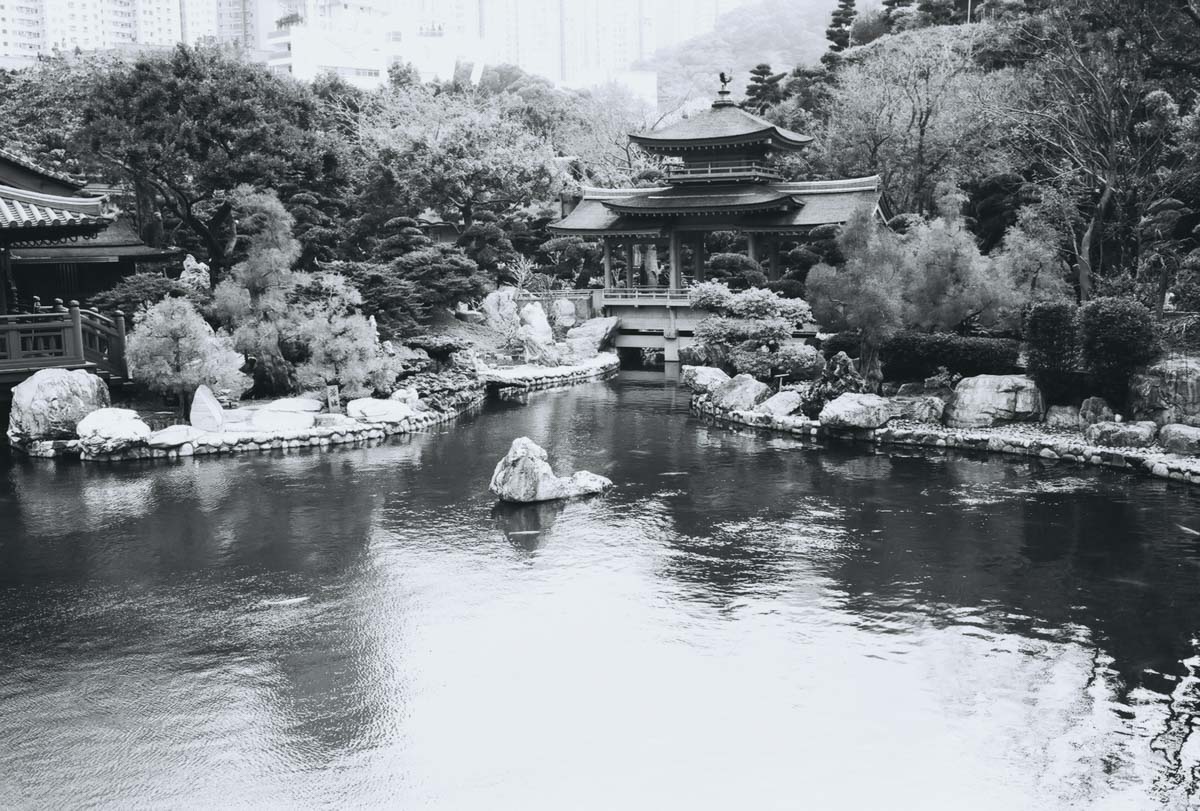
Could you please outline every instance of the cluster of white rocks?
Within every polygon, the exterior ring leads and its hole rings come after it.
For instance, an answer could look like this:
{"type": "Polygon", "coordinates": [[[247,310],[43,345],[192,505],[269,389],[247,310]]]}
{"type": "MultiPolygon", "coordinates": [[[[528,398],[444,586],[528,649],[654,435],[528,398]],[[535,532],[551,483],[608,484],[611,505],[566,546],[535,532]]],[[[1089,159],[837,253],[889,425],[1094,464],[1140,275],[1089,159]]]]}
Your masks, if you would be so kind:
{"type": "Polygon", "coordinates": [[[345,414],[323,412],[323,404],[314,398],[294,397],[225,410],[207,387],[199,387],[193,400],[189,425],[175,425],[153,432],[134,410],[108,407],[108,394],[102,381],[84,371],[41,370],[15,388],[9,435],[13,447],[33,457],[77,456],[88,461],[119,461],[141,459],[168,459],[207,454],[258,452],[372,442],[442,424],[481,402],[486,394],[481,384],[455,392],[438,410],[427,407],[412,389],[400,389],[389,399],[362,398],[348,402],[345,414]]]}
{"type": "MultiPolygon", "coordinates": [[[[881,397],[873,394],[846,393],[825,404],[816,420],[798,414],[802,398],[798,392],[786,390],[772,394],[768,386],[745,374],[731,378],[716,369],[684,366],[680,381],[694,390],[692,408],[696,413],[720,421],[785,432],[804,437],[837,437],[877,443],[988,451],[1145,471],[1150,475],[1200,484],[1200,427],[1183,424],[1161,424],[1150,419],[1124,423],[1100,398],[1088,398],[1080,409],[1044,406],[1041,394],[1031,379],[1017,375],[985,375],[961,380],[947,402],[936,396],[881,397]]],[[[1157,414],[1196,421],[1196,413],[1176,398],[1157,414]]]]}
{"type": "Polygon", "coordinates": [[[527,437],[520,437],[513,441],[507,454],[496,466],[488,489],[502,501],[517,503],[529,503],[565,499],[600,493],[612,486],[612,480],[587,471],[579,471],[568,477],[557,476],[549,465],[547,452],[527,437]]]}
{"type": "Polygon", "coordinates": [[[482,381],[498,388],[515,388],[529,390],[545,389],[598,379],[614,374],[619,368],[619,357],[614,353],[605,352],[575,364],[551,367],[526,364],[509,367],[481,367],[478,374],[482,381]]]}

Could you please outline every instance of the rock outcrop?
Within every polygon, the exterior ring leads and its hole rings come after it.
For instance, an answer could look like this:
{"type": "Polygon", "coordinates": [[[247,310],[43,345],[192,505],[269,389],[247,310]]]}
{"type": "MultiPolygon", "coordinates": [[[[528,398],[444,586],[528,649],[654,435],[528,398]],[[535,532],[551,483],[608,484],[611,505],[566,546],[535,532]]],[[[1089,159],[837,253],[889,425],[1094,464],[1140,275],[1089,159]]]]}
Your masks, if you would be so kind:
{"type": "Polygon", "coordinates": [[[83,458],[121,452],[133,447],[145,444],[152,434],[151,428],[139,417],[136,411],[118,408],[103,408],[89,414],[78,423],[77,430],[83,458]]]}
{"type": "Polygon", "coordinates": [[[111,402],[107,386],[101,378],[82,370],[42,369],[13,388],[8,431],[9,440],[16,447],[35,441],[65,439],[76,437],[78,423],[89,414],[109,406],[111,402]]]}
{"type": "Polygon", "coordinates": [[[720,369],[708,366],[694,366],[686,365],[681,367],[680,376],[680,383],[698,393],[708,393],[730,380],[730,376],[720,369]]]}
{"type": "Polygon", "coordinates": [[[517,338],[521,343],[524,351],[526,363],[550,366],[559,365],[562,359],[562,353],[556,344],[553,333],[543,308],[537,302],[530,302],[520,309],[521,325],[517,332],[517,338]]]}
{"type": "Polygon", "coordinates": [[[175,448],[188,443],[194,443],[206,435],[203,431],[188,425],[173,425],[152,433],[147,439],[147,444],[152,448],[175,448]]]}
{"type": "Polygon", "coordinates": [[[789,416],[799,410],[803,399],[800,393],[794,390],[784,390],[778,392],[756,406],[755,411],[776,416],[789,416]]]}
{"type": "Polygon", "coordinates": [[[412,415],[413,409],[409,404],[400,401],[369,398],[358,398],[347,403],[346,410],[348,416],[365,423],[398,423],[412,415]]]}
{"type": "Polygon", "coordinates": [[[1099,422],[1085,428],[1085,439],[1094,444],[1107,447],[1124,447],[1141,448],[1150,446],[1154,442],[1158,426],[1152,421],[1128,422],[1099,422]]]}
{"type": "Polygon", "coordinates": [[[552,305],[552,313],[554,325],[564,330],[574,327],[577,323],[578,319],[574,302],[564,298],[559,298],[554,301],[552,305]]]}
{"type": "Polygon", "coordinates": [[[514,440],[507,454],[496,466],[489,487],[491,492],[506,502],[528,503],[563,499],[599,493],[612,486],[612,482],[607,478],[585,471],[579,471],[569,477],[557,477],[548,463],[546,451],[527,437],[521,437],[514,440]]]}
{"type": "Polygon", "coordinates": [[[1159,425],[1173,424],[1200,425],[1200,359],[1186,357],[1163,360],[1134,375],[1130,381],[1130,406],[1133,419],[1152,420],[1159,425]]]}
{"type": "Polygon", "coordinates": [[[724,410],[752,410],[757,404],[770,397],[770,390],[767,385],[748,374],[740,374],[715,387],[710,393],[714,406],[724,410]]]}
{"type": "Polygon", "coordinates": [[[259,410],[266,411],[302,413],[315,413],[321,411],[323,406],[322,402],[312,397],[292,397],[276,400],[259,406],[259,410]]]}
{"type": "Polygon", "coordinates": [[[572,360],[576,362],[587,360],[596,356],[604,348],[610,344],[617,331],[620,321],[618,317],[602,317],[590,319],[568,330],[566,336],[566,343],[572,360]]]}
{"type": "Polygon", "coordinates": [[[1114,421],[1115,413],[1104,398],[1095,396],[1086,398],[1082,403],[1078,415],[1079,420],[1082,425],[1090,425],[1100,422],[1114,421]]]}
{"type": "Polygon", "coordinates": [[[828,429],[872,429],[881,427],[895,416],[891,401],[878,395],[865,393],[844,393],[830,401],[822,408],[818,418],[822,426],[828,429]]]}
{"type": "Polygon", "coordinates": [[[918,422],[941,423],[946,407],[946,401],[939,397],[931,395],[919,395],[917,396],[898,396],[891,399],[892,407],[896,417],[900,419],[918,422]]]}
{"type": "Polygon", "coordinates": [[[227,414],[208,386],[202,385],[195,390],[189,415],[189,421],[193,427],[205,432],[218,432],[224,430],[227,414]]]}
{"type": "Polygon", "coordinates": [[[1162,427],[1157,437],[1159,445],[1169,452],[1193,456],[1200,455],[1200,428],[1179,424],[1169,424],[1162,427]]]}
{"type": "Polygon", "coordinates": [[[827,403],[846,393],[864,393],[868,391],[869,385],[856,368],[853,362],[845,352],[838,352],[827,364],[819,377],[809,389],[802,407],[805,415],[811,418],[816,418],[827,403]]]}
{"type": "Polygon", "coordinates": [[[253,411],[249,422],[238,427],[242,430],[249,430],[259,432],[278,432],[300,430],[311,428],[315,425],[315,413],[304,411],[278,411],[266,409],[258,409],[253,411]]]}
{"type": "Polygon", "coordinates": [[[485,323],[488,327],[502,335],[506,341],[515,339],[521,322],[515,298],[516,288],[506,286],[501,287],[484,297],[481,308],[485,323]]]}
{"type": "Polygon", "coordinates": [[[1077,430],[1081,427],[1080,412],[1072,406],[1050,406],[1047,410],[1045,417],[1046,428],[1070,430],[1077,430]]]}
{"type": "Polygon", "coordinates": [[[945,424],[953,428],[979,428],[1014,422],[1040,422],[1044,413],[1043,397],[1032,378],[1020,375],[980,375],[962,379],[957,385],[945,415],[945,424]]]}

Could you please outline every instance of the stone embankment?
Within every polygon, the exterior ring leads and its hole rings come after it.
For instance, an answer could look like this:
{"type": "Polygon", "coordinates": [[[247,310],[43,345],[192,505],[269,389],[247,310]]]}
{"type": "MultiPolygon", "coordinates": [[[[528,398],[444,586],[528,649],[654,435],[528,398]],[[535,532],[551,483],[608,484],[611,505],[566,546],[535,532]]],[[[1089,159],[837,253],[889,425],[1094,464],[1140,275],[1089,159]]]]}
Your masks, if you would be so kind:
{"type": "Polygon", "coordinates": [[[619,368],[619,357],[614,353],[602,353],[592,358],[572,365],[550,367],[527,364],[509,367],[489,367],[480,370],[479,377],[489,388],[502,389],[517,389],[530,391],[570,385],[604,378],[616,373],[619,368]]]}
{"type": "MultiPolygon", "coordinates": [[[[906,398],[847,393],[826,404],[817,419],[794,413],[801,398],[786,391],[771,396],[765,386],[707,370],[698,373],[685,366],[682,381],[696,390],[690,406],[695,414],[720,422],[776,431],[810,439],[841,439],[874,444],[982,451],[1034,457],[1047,461],[1102,466],[1136,471],[1162,478],[1200,484],[1200,460],[1192,451],[1200,449],[1200,429],[1173,424],[1160,428],[1154,421],[1117,422],[1108,407],[1088,401],[1068,419],[1042,423],[1040,396],[1027,378],[990,376],[993,380],[964,379],[951,395],[948,408],[920,408],[921,419],[908,419],[906,398]],[[999,396],[981,398],[977,392],[987,387],[999,396]],[[990,412],[997,419],[980,426],[990,412]],[[960,388],[965,396],[955,404],[960,388]]],[[[925,405],[940,398],[926,396],[919,405],[925,405]]]]}

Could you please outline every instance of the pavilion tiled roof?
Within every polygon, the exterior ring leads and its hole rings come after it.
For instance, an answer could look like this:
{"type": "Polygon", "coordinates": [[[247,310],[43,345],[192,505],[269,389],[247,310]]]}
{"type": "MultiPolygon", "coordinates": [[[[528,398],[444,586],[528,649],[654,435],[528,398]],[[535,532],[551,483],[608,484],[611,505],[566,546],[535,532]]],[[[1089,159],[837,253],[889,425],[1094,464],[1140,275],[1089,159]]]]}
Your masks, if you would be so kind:
{"type": "Polygon", "coordinates": [[[156,248],[146,245],[137,234],[132,224],[125,217],[118,217],[94,238],[83,242],[67,240],[13,248],[11,254],[13,262],[44,263],[75,263],[79,264],[116,261],[120,259],[149,260],[182,256],[183,250],[179,248],[156,248]]]}
{"type": "Polygon", "coordinates": [[[103,211],[105,198],[62,197],[31,192],[7,186],[0,186],[0,232],[54,230],[58,231],[78,229],[82,231],[93,230],[106,226],[112,220],[103,211]]]}
{"type": "Polygon", "coordinates": [[[780,191],[773,186],[760,184],[741,184],[703,187],[685,186],[670,187],[664,190],[655,190],[606,201],[606,206],[619,213],[661,215],[676,215],[721,212],[744,212],[782,209],[795,207],[797,203],[789,193],[780,191]]]}
{"type": "Polygon", "coordinates": [[[768,142],[771,146],[781,149],[797,149],[811,142],[814,138],[778,127],[769,121],[742,109],[722,97],[710,109],[699,112],[661,129],[631,134],[630,139],[644,148],[658,152],[670,152],[695,148],[708,148],[768,142]]]}
{"type": "Polygon", "coordinates": [[[43,165],[19,150],[14,149],[10,147],[0,147],[0,160],[6,160],[29,171],[58,182],[66,186],[81,190],[87,183],[66,173],[51,169],[43,165]]]}
{"type": "MultiPolygon", "coordinates": [[[[767,200],[790,201],[787,211],[758,211],[731,205],[721,210],[736,216],[731,227],[744,232],[803,232],[820,225],[845,223],[860,207],[879,205],[881,198],[880,179],[876,176],[846,180],[778,183],[738,187],[741,192],[757,194],[767,200]]],[[[585,188],[583,199],[567,217],[548,227],[558,233],[592,236],[656,236],[664,234],[676,214],[679,193],[697,194],[697,190],[679,186],[649,189],[601,189],[585,188]],[[656,200],[674,201],[658,211],[648,205],[633,215],[624,213],[656,200]]],[[[699,194],[708,211],[715,210],[716,202],[750,198],[717,198],[710,188],[699,194]]],[[[779,203],[773,206],[777,209],[786,203],[779,203]]]]}

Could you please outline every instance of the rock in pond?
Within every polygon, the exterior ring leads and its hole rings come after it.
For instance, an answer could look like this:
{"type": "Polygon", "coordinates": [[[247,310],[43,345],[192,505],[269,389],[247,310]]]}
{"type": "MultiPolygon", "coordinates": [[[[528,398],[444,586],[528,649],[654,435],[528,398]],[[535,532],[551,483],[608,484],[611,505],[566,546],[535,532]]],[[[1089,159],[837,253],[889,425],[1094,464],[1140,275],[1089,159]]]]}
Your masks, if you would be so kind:
{"type": "Polygon", "coordinates": [[[722,384],[730,380],[729,376],[722,370],[715,367],[683,365],[681,369],[680,380],[681,384],[699,393],[709,393],[722,384]]]}
{"type": "Polygon", "coordinates": [[[102,408],[90,414],[80,421],[77,427],[81,449],[85,457],[117,453],[137,446],[144,445],[151,435],[151,430],[135,411],[121,408],[102,408]]]}
{"type": "Polygon", "coordinates": [[[224,428],[226,414],[221,405],[209,387],[205,385],[201,385],[195,390],[189,415],[189,421],[193,427],[205,432],[221,432],[224,428]]]}
{"type": "Polygon", "coordinates": [[[569,477],[556,476],[548,463],[546,451],[527,437],[521,437],[514,440],[507,454],[496,466],[489,487],[490,491],[503,501],[521,503],[548,501],[600,493],[613,485],[610,479],[585,471],[579,471],[569,477]]]}
{"type": "Polygon", "coordinates": [[[830,401],[824,406],[818,417],[823,428],[834,429],[872,429],[881,427],[895,416],[892,405],[888,399],[875,394],[863,393],[844,393],[830,401]]]}
{"type": "Polygon", "coordinates": [[[566,342],[572,360],[576,362],[584,361],[595,357],[610,342],[617,331],[620,321],[618,317],[602,317],[590,319],[569,329],[566,336],[566,342]]]}
{"type": "Polygon", "coordinates": [[[724,410],[753,410],[756,405],[769,397],[771,391],[767,385],[748,374],[740,374],[719,385],[710,391],[713,404],[717,407],[724,410]]]}
{"type": "Polygon", "coordinates": [[[1101,422],[1088,426],[1085,431],[1086,440],[1094,444],[1107,447],[1129,447],[1140,448],[1150,446],[1154,441],[1158,425],[1150,420],[1130,423],[1116,422],[1101,422]]]}
{"type": "Polygon", "coordinates": [[[397,423],[412,416],[412,408],[406,403],[394,400],[386,400],[371,398],[359,398],[349,402],[346,407],[347,416],[365,423],[397,423]]]}
{"type": "Polygon", "coordinates": [[[1179,424],[1170,424],[1161,428],[1158,435],[1158,443],[1166,450],[1173,453],[1196,456],[1200,454],[1200,428],[1179,424]]]}
{"type": "Polygon", "coordinates": [[[8,428],[8,437],[15,446],[35,441],[73,438],[77,433],[77,424],[89,414],[110,405],[109,390],[102,379],[83,370],[44,369],[35,373],[12,389],[11,409],[8,428]]]}
{"type": "Polygon", "coordinates": [[[952,428],[978,428],[1013,422],[1040,422],[1044,413],[1043,399],[1039,389],[1031,378],[1021,375],[980,375],[962,379],[957,385],[945,416],[945,423],[952,428]]]}

